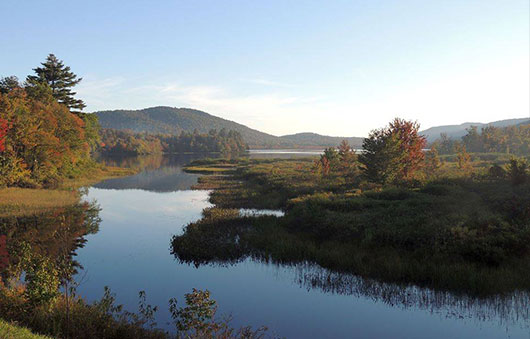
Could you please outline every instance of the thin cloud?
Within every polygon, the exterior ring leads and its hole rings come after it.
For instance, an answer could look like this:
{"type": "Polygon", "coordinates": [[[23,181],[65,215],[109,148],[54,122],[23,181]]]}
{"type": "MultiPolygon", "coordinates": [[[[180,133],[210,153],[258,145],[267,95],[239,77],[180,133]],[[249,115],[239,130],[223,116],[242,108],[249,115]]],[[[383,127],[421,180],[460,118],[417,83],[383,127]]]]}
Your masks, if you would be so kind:
{"type": "Polygon", "coordinates": [[[272,87],[284,87],[289,88],[296,87],[292,84],[285,83],[274,81],[273,81],[261,78],[255,78],[253,79],[244,79],[241,81],[248,83],[272,87]]]}

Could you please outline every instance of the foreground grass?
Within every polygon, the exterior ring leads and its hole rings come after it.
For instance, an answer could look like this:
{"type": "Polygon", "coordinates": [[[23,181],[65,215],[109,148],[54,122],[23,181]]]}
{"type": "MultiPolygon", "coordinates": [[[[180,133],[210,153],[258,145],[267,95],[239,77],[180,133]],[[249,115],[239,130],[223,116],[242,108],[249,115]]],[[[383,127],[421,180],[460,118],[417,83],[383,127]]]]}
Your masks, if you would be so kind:
{"type": "Polygon", "coordinates": [[[29,330],[25,328],[17,326],[0,319],[0,338],[7,339],[51,339],[51,337],[40,335],[34,334],[29,330]]]}

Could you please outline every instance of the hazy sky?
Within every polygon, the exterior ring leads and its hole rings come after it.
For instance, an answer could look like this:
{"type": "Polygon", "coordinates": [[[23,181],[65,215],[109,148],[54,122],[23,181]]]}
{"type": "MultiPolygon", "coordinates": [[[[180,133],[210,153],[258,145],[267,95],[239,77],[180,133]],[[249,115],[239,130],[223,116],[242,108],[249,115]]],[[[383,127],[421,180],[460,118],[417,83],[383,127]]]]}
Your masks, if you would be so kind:
{"type": "Polygon", "coordinates": [[[417,120],[426,128],[435,125],[460,123],[468,121],[484,122],[530,115],[530,53],[529,0],[363,1],[228,0],[62,1],[0,0],[0,76],[15,75],[22,79],[50,53],[54,53],[84,79],[77,89],[79,97],[87,103],[87,111],[110,109],[137,109],[159,105],[196,108],[277,135],[308,131],[331,135],[364,136],[372,129],[383,125],[396,116],[417,120]]]}

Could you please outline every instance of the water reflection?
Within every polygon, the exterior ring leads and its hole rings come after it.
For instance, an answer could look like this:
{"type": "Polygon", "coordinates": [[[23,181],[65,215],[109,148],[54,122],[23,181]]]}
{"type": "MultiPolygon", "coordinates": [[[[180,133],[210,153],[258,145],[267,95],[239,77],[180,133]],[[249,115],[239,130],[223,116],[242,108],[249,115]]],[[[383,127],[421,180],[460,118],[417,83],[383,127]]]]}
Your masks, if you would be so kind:
{"type": "MultiPolygon", "coordinates": [[[[129,156],[101,158],[101,162],[107,165],[131,168],[138,170],[138,174],[126,177],[110,179],[94,185],[95,188],[110,189],[139,189],[154,192],[170,192],[189,189],[193,185],[197,183],[198,174],[192,174],[186,173],[182,170],[183,166],[192,161],[207,156],[205,155],[149,155],[151,156],[131,157],[129,156]]],[[[219,155],[211,154],[212,158],[219,155]]]]}
{"type": "Polygon", "coordinates": [[[50,259],[52,263],[61,260],[68,260],[73,269],[72,274],[76,274],[82,267],[80,263],[75,260],[77,250],[85,246],[87,241],[86,236],[90,234],[96,234],[99,230],[99,208],[95,202],[81,202],[73,206],[54,209],[38,215],[4,217],[0,218],[0,270],[3,283],[9,283],[12,279],[17,280],[22,271],[20,264],[24,256],[30,255],[34,257],[38,256],[50,259]]]}
{"type": "Polygon", "coordinates": [[[523,291],[517,291],[504,295],[496,295],[483,298],[475,297],[462,294],[456,295],[452,293],[413,286],[408,286],[386,283],[349,274],[335,272],[307,263],[294,265],[296,274],[295,281],[301,286],[307,289],[318,289],[327,293],[364,297],[368,297],[376,302],[381,302],[391,306],[405,309],[412,308],[425,310],[431,313],[441,314],[447,317],[457,318],[461,319],[466,318],[484,321],[498,321],[500,325],[506,326],[520,323],[522,327],[529,328],[530,312],[530,293],[523,291]]]}

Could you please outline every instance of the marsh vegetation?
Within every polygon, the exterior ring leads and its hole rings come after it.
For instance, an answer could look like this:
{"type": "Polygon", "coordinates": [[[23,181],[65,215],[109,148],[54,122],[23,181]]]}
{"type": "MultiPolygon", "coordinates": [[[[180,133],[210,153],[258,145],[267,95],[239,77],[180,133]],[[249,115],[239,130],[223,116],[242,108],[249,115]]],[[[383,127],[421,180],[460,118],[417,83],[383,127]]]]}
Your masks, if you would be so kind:
{"type": "Polygon", "coordinates": [[[173,253],[181,260],[198,265],[213,262],[237,262],[249,257],[282,263],[310,262],[333,271],[353,273],[361,276],[404,285],[411,284],[480,297],[530,290],[530,183],[525,160],[504,154],[469,154],[462,147],[457,154],[439,157],[435,148],[423,153],[424,142],[417,133],[418,126],[397,119],[385,129],[377,130],[367,139],[364,152],[358,156],[344,142],[337,150],[328,148],[319,159],[247,160],[200,160],[187,167],[189,171],[211,174],[200,178],[196,188],[214,189],[209,198],[215,207],[204,211],[202,219],[187,226],[184,234],[175,236],[172,242],[173,253]],[[280,209],[286,212],[284,217],[264,216],[250,217],[237,214],[238,208],[280,209]]]}

